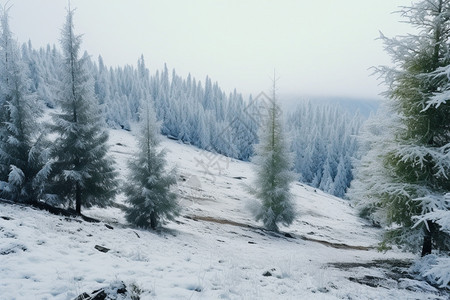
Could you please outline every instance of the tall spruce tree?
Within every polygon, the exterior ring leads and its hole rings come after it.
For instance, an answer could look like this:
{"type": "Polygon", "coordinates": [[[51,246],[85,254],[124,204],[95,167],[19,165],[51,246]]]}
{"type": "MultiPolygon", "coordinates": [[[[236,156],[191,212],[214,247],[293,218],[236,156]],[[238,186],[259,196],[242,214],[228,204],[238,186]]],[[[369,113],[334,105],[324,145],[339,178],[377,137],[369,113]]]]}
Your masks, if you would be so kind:
{"type": "Polygon", "coordinates": [[[63,204],[75,205],[76,212],[81,215],[81,206],[88,207],[94,205],[103,207],[109,205],[116,192],[117,183],[115,179],[116,173],[113,166],[114,162],[107,154],[109,148],[107,144],[108,134],[105,128],[105,123],[94,94],[94,87],[92,79],[85,68],[86,56],[79,58],[81,36],[74,34],[73,10],[68,9],[65,24],[62,31],[61,41],[63,58],[60,73],[61,79],[58,89],[57,102],[60,112],[54,114],[52,129],[57,136],[54,145],[52,155],[53,160],[52,187],[58,201],[63,204]]]}
{"type": "Polygon", "coordinates": [[[127,201],[131,206],[126,209],[126,217],[129,222],[137,226],[144,228],[150,228],[154,229],[159,225],[166,220],[172,220],[178,213],[179,209],[176,194],[171,190],[171,186],[176,183],[176,177],[173,171],[167,174],[166,169],[165,151],[158,149],[160,138],[160,129],[157,123],[154,109],[148,96],[144,102],[141,110],[138,137],[138,150],[133,159],[129,161],[130,176],[124,188],[127,201]]]}
{"type": "Polygon", "coordinates": [[[8,11],[3,9],[0,17],[2,32],[0,46],[0,55],[1,59],[0,66],[0,95],[2,106],[1,118],[0,157],[1,170],[0,187],[0,196],[14,201],[29,202],[37,201],[43,196],[44,186],[50,165],[46,165],[48,153],[42,131],[37,120],[41,115],[42,111],[35,97],[30,90],[30,82],[27,76],[26,67],[21,58],[19,48],[13,39],[9,28],[8,11]]]}
{"type": "Polygon", "coordinates": [[[260,201],[252,208],[255,217],[257,221],[262,220],[265,228],[272,231],[278,231],[278,224],[289,225],[293,222],[296,215],[296,211],[293,201],[293,196],[290,190],[291,183],[295,180],[295,176],[291,170],[293,166],[292,157],[284,135],[281,109],[277,102],[275,80],[274,78],[272,94],[272,98],[268,102],[266,118],[262,122],[258,134],[259,143],[255,147],[255,156],[251,159],[255,163],[256,175],[256,180],[253,187],[250,187],[250,192],[260,201]]]}
{"type": "Polygon", "coordinates": [[[386,50],[391,56],[395,67],[382,67],[378,69],[388,86],[385,96],[389,99],[391,109],[397,117],[393,130],[393,139],[388,146],[382,149],[381,162],[388,176],[378,177],[385,182],[378,184],[375,204],[372,195],[366,197],[378,211],[382,213],[387,224],[392,225],[385,236],[384,243],[393,243],[413,249],[419,250],[422,243],[422,256],[431,253],[433,247],[442,250],[450,250],[450,237],[434,219],[425,217],[437,210],[446,211],[450,210],[450,204],[445,196],[450,190],[450,100],[450,89],[448,72],[450,64],[449,38],[450,34],[450,0],[427,0],[417,2],[410,7],[403,8],[401,12],[406,21],[415,28],[415,33],[390,39],[382,36],[386,50]]]}

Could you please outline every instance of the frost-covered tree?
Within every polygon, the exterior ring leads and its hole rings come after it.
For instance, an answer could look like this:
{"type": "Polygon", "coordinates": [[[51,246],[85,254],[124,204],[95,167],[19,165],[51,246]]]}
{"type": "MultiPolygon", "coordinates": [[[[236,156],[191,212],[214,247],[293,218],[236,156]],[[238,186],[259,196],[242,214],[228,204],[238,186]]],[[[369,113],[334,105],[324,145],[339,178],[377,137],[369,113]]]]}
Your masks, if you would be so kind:
{"type": "Polygon", "coordinates": [[[44,192],[44,188],[50,165],[46,165],[48,152],[45,148],[45,141],[38,120],[42,112],[35,97],[31,92],[31,88],[25,64],[22,62],[19,48],[13,39],[9,28],[8,11],[3,9],[0,19],[2,32],[0,43],[0,97],[2,105],[1,122],[0,128],[1,132],[0,143],[0,163],[2,167],[2,174],[0,180],[0,196],[14,201],[29,202],[38,201],[44,192]]]}
{"type": "Polygon", "coordinates": [[[65,24],[62,31],[61,41],[63,58],[60,73],[61,80],[58,87],[57,103],[59,107],[59,112],[53,114],[53,124],[51,128],[57,136],[52,150],[53,167],[52,176],[52,192],[57,196],[57,201],[63,204],[75,205],[76,213],[81,214],[81,206],[88,207],[95,205],[103,207],[109,205],[116,192],[116,173],[113,166],[114,162],[108,155],[108,134],[101,112],[94,94],[94,85],[89,73],[85,70],[86,55],[79,59],[79,53],[81,41],[81,36],[74,34],[73,10],[68,9],[65,24]]]}
{"type": "Polygon", "coordinates": [[[250,191],[259,201],[252,208],[254,214],[257,221],[262,220],[265,228],[274,231],[278,231],[278,224],[289,225],[294,221],[296,215],[296,211],[290,187],[291,183],[295,180],[295,176],[291,170],[293,166],[291,153],[283,131],[282,112],[277,102],[275,84],[274,80],[272,96],[268,104],[267,117],[263,120],[258,133],[259,142],[255,147],[255,156],[251,159],[255,163],[256,179],[253,187],[250,187],[250,191]]]}
{"type": "Polygon", "coordinates": [[[391,109],[396,118],[393,123],[393,137],[386,147],[382,149],[380,159],[387,175],[379,177],[378,191],[362,200],[371,202],[381,208],[382,215],[389,227],[384,242],[397,244],[415,250],[419,250],[422,242],[422,256],[431,253],[433,247],[442,250],[450,250],[450,237],[436,220],[434,212],[450,210],[450,204],[445,196],[450,190],[450,118],[450,81],[449,77],[450,61],[449,41],[450,33],[450,0],[428,0],[417,2],[410,7],[402,8],[402,15],[415,29],[414,33],[393,38],[382,37],[386,50],[391,56],[394,63],[394,67],[382,67],[378,69],[388,86],[385,96],[389,99],[391,109]]]}
{"type": "Polygon", "coordinates": [[[287,114],[287,120],[286,125],[292,140],[291,148],[294,153],[294,169],[299,175],[299,180],[312,186],[339,197],[344,197],[353,177],[352,172],[353,162],[358,160],[356,136],[362,123],[362,119],[359,114],[351,115],[336,104],[318,104],[309,102],[298,103],[296,111],[287,114]]]}
{"type": "Polygon", "coordinates": [[[347,184],[348,184],[347,180],[349,172],[346,168],[346,160],[344,156],[340,156],[339,162],[336,175],[334,179],[333,186],[330,192],[334,195],[338,196],[339,197],[344,197],[346,192],[347,184]]]}
{"type": "Polygon", "coordinates": [[[384,167],[383,158],[384,154],[392,150],[393,145],[392,141],[394,137],[393,129],[396,116],[389,111],[386,106],[382,106],[375,115],[371,116],[364,124],[358,137],[359,151],[361,158],[355,165],[354,179],[348,191],[347,196],[352,200],[361,217],[371,220],[376,225],[388,226],[385,209],[381,204],[380,200],[385,189],[389,186],[392,179],[388,170],[384,167]]]}
{"type": "Polygon", "coordinates": [[[158,149],[160,141],[160,130],[159,125],[156,120],[155,112],[148,96],[143,104],[140,115],[140,119],[138,135],[138,150],[133,159],[129,161],[129,168],[130,172],[129,177],[125,185],[124,190],[127,200],[130,205],[126,210],[126,217],[129,222],[139,227],[155,229],[159,225],[166,220],[172,220],[178,213],[179,209],[176,194],[170,189],[176,182],[176,177],[173,170],[168,173],[166,169],[165,151],[158,149]]]}

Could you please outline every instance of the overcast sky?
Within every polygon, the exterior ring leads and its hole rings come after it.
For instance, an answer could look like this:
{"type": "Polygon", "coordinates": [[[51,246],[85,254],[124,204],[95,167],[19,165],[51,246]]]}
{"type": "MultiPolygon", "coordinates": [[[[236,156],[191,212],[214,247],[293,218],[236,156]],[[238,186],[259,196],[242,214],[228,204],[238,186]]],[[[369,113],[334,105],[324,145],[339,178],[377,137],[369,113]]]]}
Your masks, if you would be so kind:
{"type": "MultiPolygon", "coordinates": [[[[151,73],[167,64],[170,70],[175,68],[178,74],[185,76],[189,73],[203,81],[207,74],[228,93],[235,87],[239,92],[257,94],[270,88],[270,79],[275,68],[279,78],[278,85],[280,94],[294,94],[304,96],[333,96],[363,98],[377,98],[383,88],[369,70],[371,66],[390,63],[389,57],[384,53],[382,43],[377,39],[380,30],[388,36],[406,33],[409,29],[407,25],[400,23],[398,14],[391,14],[402,5],[410,5],[410,0],[299,0],[295,1],[273,0],[194,0],[190,1],[110,0],[71,0],[71,6],[76,9],[74,21],[76,33],[83,34],[82,46],[95,60],[100,53],[108,66],[135,64],[142,53],[151,73]]],[[[68,2],[63,0],[10,0],[10,23],[11,29],[20,43],[30,40],[35,48],[53,44],[59,45],[60,31],[64,22],[68,2]]]]}

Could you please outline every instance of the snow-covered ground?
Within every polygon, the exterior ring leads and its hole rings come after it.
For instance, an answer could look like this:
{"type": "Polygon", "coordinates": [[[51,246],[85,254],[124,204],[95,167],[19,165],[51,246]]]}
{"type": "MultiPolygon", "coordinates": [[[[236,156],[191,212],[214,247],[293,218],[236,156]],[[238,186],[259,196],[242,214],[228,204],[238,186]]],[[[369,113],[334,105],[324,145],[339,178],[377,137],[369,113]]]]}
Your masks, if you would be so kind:
{"type": "MultiPolygon", "coordinates": [[[[72,299],[84,292],[91,292],[119,280],[137,288],[142,299],[448,299],[449,295],[425,283],[403,274],[414,256],[396,251],[381,253],[376,250],[380,232],[360,219],[346,201],[298,183],[293,186],[299,216],[292,226],[281,229],[283,233],[275,234],[265,231],[253,220],[246,207],[251,199],[244,187],[253,183],[252,164],[230,159],[169,140],[164,140],[162,144],[166,148],[169,165],[178,167],[179,182],[177,188],[183,208],[181,216],[157,232],[142,230],[127,226],[120,208],[84,210],[84,214],[104,221],[100,223],[89,223],[75,219],[57,216],[31,208],[0,203],[0,299],[72,299]],[[96,250],[96,245],[111,249],[107,254],[96,250]]],[[[135,147],[134,137],[128,132],[111,130],[110,143],[122,180],[126,180],[126,162],[135,147]]],[[[123,197],[119,195],[116,202],[123,205],[123,197]]]]}

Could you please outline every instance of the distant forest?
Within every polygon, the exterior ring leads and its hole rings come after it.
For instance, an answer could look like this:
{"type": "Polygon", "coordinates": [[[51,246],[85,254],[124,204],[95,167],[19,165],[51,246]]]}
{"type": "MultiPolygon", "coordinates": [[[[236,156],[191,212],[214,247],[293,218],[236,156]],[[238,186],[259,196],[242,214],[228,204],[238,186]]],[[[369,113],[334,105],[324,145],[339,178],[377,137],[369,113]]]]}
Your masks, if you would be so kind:
{"type": "MultiPolygon", "coordinates": [[[[209,151],[216,152],[237,159],[246,161],[250,160],[253,153],[253,146],[257,141],[257,130],[262,117],[264,107],[270,99],[264,95],[260,95],[246,99],[235,90],[227,94],[207,76],[203,83],[189,74],[186,79],[179,76],[175,70],[169,71],[166,64],[163,70],[157,70],[151,74],[142,55],[137,61],[137,66],[109,67],[105,65],[101,56],[94,61],[86,52],[83,58],[94,82],[95,93],[109,127],[130,130],[130,124],[139,120],[139,110],[142,100],[150,95],[154,102],[157,118],[161,123],[161,133],[167,136],[209,151]]],[[[315,104],[311,102],[300,102],[295,110],[285,113],[286,128],[291,141],[295,170],[298,174],[298,180],[340,197],[343,197],[353,177],[352,172],[354,160],[357,159],[358,147],[356,139],[364,119],[358,114],[352,115],[337,104],[315,104]]],[[[28,65],[32,91],[51,109],[55,106],[55,93],[52,88],[58,80],[61,54],[58,48],[50,46],[36,50],[29,41],[21,46],[22,60],[28,65]]]]}

